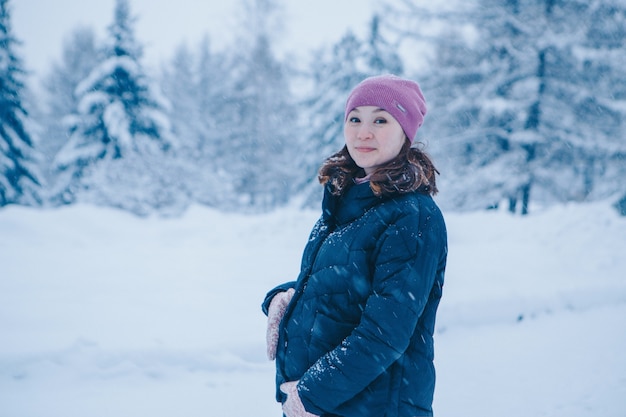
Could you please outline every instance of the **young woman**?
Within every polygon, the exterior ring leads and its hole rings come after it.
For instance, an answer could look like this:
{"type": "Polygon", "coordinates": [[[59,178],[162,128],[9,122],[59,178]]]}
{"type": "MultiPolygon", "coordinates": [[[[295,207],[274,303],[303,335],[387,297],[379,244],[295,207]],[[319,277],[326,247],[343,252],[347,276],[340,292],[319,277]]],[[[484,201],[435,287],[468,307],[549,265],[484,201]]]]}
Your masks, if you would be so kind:
{"type": "Polygon", "coordinates": [[[417,82],[390,75],[367,78],[354,88],[347,100],[344,127],[345,147],[325,160],[318,177],[325,188],[321,217],[313,228],[303,254],[301,271],[297,280],[276,287],[267,294],[262,310],[268,315],[267,346],[269,359],[276,359],[277,400],[281,402],[286,417],[336,416],[355,417],[404,417],[431,416],[435,379],[433,360],[433,338],[436,311],[441,297],[447,254],[447,236],[443,216],[431,196],[437,192],[435,177],[437,171],[427,155],[411,145],[426,113],[425,99],[417,82]]]}

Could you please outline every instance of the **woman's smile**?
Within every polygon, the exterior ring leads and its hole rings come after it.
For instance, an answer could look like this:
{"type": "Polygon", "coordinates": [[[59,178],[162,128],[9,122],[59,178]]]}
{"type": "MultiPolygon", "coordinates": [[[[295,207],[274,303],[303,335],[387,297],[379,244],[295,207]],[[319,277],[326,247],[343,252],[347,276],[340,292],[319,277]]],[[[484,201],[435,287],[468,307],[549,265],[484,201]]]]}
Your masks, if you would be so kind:
{"type": "Polygon", "coordinates": [[[376,148],[372,147],[356,146],[355,149],[360,152],[367,153],[372,152],[376,150],[376,148]]]}

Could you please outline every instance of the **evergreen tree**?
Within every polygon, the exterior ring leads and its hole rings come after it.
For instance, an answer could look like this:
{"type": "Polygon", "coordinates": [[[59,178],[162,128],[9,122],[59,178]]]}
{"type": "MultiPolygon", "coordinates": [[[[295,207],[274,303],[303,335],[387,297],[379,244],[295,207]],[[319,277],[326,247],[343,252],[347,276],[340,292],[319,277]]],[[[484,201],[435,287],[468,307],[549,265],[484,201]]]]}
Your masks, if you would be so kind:
{"type": "Polygon", "coordinates": [[[226,208],[234,195],[234,186],[228,179],[226,171],[230,167],[230,162],[226,156],[226,150],[230,147],[223,141],[227,139],[223,134],[223,121],[230,119],[229,108],[230,83],[226,81],[229,77],[231,62],[226,52],[216,52],[212,50],[207,36],[201,42],[198,49],[198,57],[196,65],[196,101],[199,111],[197,124],[199,141],[197,151],[198,164],[194,183],[192,189],[195,200],[201,203],[226,208]]]}
{"type": "Polygon", "coordinates": [[[289,80],[289,68],[278,59],[273,50],[274,36],[280,28],[278,4],[275,0],[250,0],[243,2],[245,20],[242,24],[244,28],[236,45],[229,80],[230,97],[223,102],[226,128],[222,130],[222,142],[226,147],[224,157],[219,159],[225,164],[222,168],[233,183],[237,200],[230,203],[237,207],[264,211],[286,203],[292,194],[299,169],[293,156],[297,152],[299,139],[295,133],[295,108],[289,80]]]}
{"type": "Polygon", "coordinates": [[[232,198],[233,191],[219,166],[227,164],[223,161],[222,128],[222,121],[229,116],[223,114],[223,100],[228,95],[225,88],[228,71],[224,68],[225,56],[211,51],[209,40],[206,36],[201,42],[195,55],[184,43],[178,47],[169,65],[163,70],[162,81],[164,92],[170,103],[169,115],[172,122],[173,133],[178,139],[179,146],[178,153],[186,168],[186,182],[193,200],[209,206],[220,206],[223,202],[232,198]]]}
{"type": "Polygon", "coordinates": [[[369,24],[369,36],[364,46],[364,53],[367,60],[369,71],[374,75],[388,73],[401,76],[404,72],[404,64],[402,59],[398,53],[398,45],[393,43],[382,33],[383,29],[381,22],[381,18],[379,14],[374,14],[369,24]]]}
{"type": "Polygon", "coordinates": [[[196,125],[199,115],[197,104],[197,86],[196,75],[194,71],[195,58],[186,44],[181,44],[175,51],[170,63],[162,70],[162,80],[163,92],[170,104],[168,111],[169,116],[172,121],[172,132],[179,140],[181,148],[199,148],[196,125]]]}
{"type": "Polygon", "coordinates": [[[317,177],[318,170],[325,159],[342,148],[344,144],[343,132],[345,104],[348,95],[354,86],[367,77],[387,73],[403,75],[403,64],[395,48],[381,35],[379,18],[376,14],[370,22],[368,38],[364,41],[359,39],[352,31],[348,31],[334,46],[316,51],[310,65],[312,84],[311,92],[301,105],[305,116],[302,121],[303,127],[299,130],[305,132],[304,150],[301,154],[302,164],[306,169],[303,179],[301,198],[305,207],[319,207],[323,190],[319,183],[317,177]]]}
{"type": "Polygon", "coordinates": [[[35,148],[35,128],[23,103],[23,99],[26,89],[24,82],[25,72],[21,60],[16,54],[14,49],[19,43],[12,33],[9,0],[0,0],[0,207],[10,204],[19,204],[35,206],[42,204],[41,189],[42,180],[39,171],[40,158],[35,148]]]}
{"type": "MultiPolygon", "coordinates": [[[[46,136],[41,145],[42,151],[48,159],[52,160],[56,154],[67,142],[67,127],[64,121],[67,115],[78,114],[78,99],[75,93],[80,82],[84,80],[100,61],[100,52],[94,31],[88,27],[79,27],[72,31],[69,37],[65,39],[60,61],[53,64],[52,68],[43,81],[46,94],[46,102],[47,106],[44,111],[46,136]]],[[[46,166],[47,170],[53,168],[46,166]]],[[[55,181],[50,177],[51,182],[55,181]]]]}
{"type": "MultiPolygon", "coordinates": [[[[595,187],[587,165],[596,166],[594,148],[601,147],[607,136],[591,128],[585,117],[597,119],[602,116],[617,121],[610,108],[596,105],[595,92],[584,81],[586,72],[580,62],[580,49],[588,37],[588,28],[607,18],[596,14],[599,2],[544,0],[482,0],[477,4],[457,5],[457,9],[424,13],[424,9],[412,9],[417,40],[433,42],[434,58],[426,90],[433,91],[431,103],[431,121],[426,126],[426,132],[435,132],[445,144],[441,149],[444,171],[451,175],[442,190],[449,191],[448,203],[457,208],[471,209],[496,205],[503,200],[508,200],[511,212],[528,213],[531,200],[542,202],[586,200],[595,187]],[[423,21],[435,19],[446,23],[445,28],[451,35],[420,32],[420,28],[433,29],[423,21]]],[[[597,58],[597,50],[586,56],[594,62],[597,58]]],[[[609,71],[619,77],[624,72],[609,71]]],[[[620,135],[613,121],[614,134],[620,135]]],[[[620,27],[616,24],[607,27],[620,27]]]]}
{"type": "Polygon", "coordinates": [[[490,46],[484,56],[493,58],[487,63],[498,70],[486,85],[489,95],[481,112],[482,126],[489,128],[505,128],[505,151],[515,150],[520,157],[517,164],[508,165],[514,170],[506,177],[518,179],[516,187],[508,190],[511,211],[515,211],[516,205],[521,203],[521,214],[527,213],[532,189],[536,200],[545,202],[581,201],[588,200],[596,186],[593,168],[597,160],[607,161],[610,155],[598,155],[598,149],[606,149],[604,144],[621,142],[614,139],[623,131],[620,115],[605,104],[612,101],[613,91],[609,89],[597,89],[594,82],[584,82],[587,77],[607,76],[614,79],[625,79],[619,63],[605,74],[591,70],[594,64],[605,65],[599,57],[601,44],[592,45],[596,57],[581,63],[579,52],[582,45],[589,44],[589,36],[597,36],[597,22],[601,21],[604,28],[603,39],[621,39],[623,57],[623,6],[617,25],[605,25],[606,20],[615,20],[603,9],[602,2],[541,0],[510,1],[502,5],[496,1],[482,1],[487,12],[481,27],[490,46]]]}
{"type": "Polygon", "coordinates": [[[131,16],[128,0],[117,0],[113,22],[109,27],[109,44],[104,53],[104,58],[77,87],[78,113],[70,117],[70,139],[56,157],[57,166],[61,174],[55,194],[58,202],[69,203],[78,199],[102,205],[108,205],[127,209],[142,215],[154,210],[164,211],[169,210],[179,211],[186,204],[187,192],[177,175],[181,164],[173,157],[174,139],[170,132],[169,122],[164,112],[167,104],[141,67],[142,48],[135,38],[133,29],[135,18],[131,16]]]}
{"type": "Polygon", "coordinates": [[[575,104],[575,115],[581,127],[577,133],[580,140],[576,145],[577,151],[585,157],[579,165],[584,187],[584,197],[591,199],[605,198],[616,195],[620,199],[623,208],[626,200],[626,157],[626,78],[626,6],[625,0],[595,0],[590,2],[586,14],[586,24],[580,28],[584,30],[585,41],[575,51],[578,72],[582,74],[580,87],[575,104]]]}

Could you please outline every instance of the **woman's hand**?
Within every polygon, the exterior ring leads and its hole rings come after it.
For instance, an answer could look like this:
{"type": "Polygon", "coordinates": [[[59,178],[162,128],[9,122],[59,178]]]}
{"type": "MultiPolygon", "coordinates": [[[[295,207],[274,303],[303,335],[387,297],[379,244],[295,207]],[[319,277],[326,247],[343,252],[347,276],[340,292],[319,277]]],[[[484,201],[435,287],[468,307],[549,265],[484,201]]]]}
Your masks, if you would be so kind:
{"type": "Polygon", "coordinates": [[[280,389],[283,393],[287,394],[287,398],[282,407],[283,412],[286,417],[320,417],[306,411],[302,402],[299,396],[297,388],[298,381],[292,381],[281,384],[280,389]]]}
{"type": "Polygon", "coordinates": [[[295,290],[291,288],[287,291],[278,293],[273,297],[268,310],[268,321],[266,334],[267,350],[267,355],[269,360],[274,360],[276,356],[277,345],[278,341],[278,329],[287,307],[293,296],[295,290]]]}

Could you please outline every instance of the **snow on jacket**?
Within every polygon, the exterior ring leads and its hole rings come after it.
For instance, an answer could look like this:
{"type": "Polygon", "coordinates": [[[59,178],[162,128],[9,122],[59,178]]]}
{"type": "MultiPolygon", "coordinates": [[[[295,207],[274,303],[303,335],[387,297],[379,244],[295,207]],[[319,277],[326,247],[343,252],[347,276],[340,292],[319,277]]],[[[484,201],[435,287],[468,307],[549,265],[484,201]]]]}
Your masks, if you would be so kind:
{"type": "Polygon", "coordinates": [[[442,213],[428,194],[416,192],[381,198],[373,194],[368,183],[353,186],[341,197],[334,197],[325,189],[322,216],[314,227],[304,251],[300,275],[296,281],[284,284],[268,292],[263,307],[266,313],[271,298],[278,292],[294,287],[296,291],[281,323],[276,360],[277,401],[283,402],[285,398],[278,388],[282,382],[299,380],[298,392],[307,411],[320,416],[397,417],[431,416],[435,381],[433,339],[436,311],[441,297],[447,254],[447,235],[442,213]]]}

